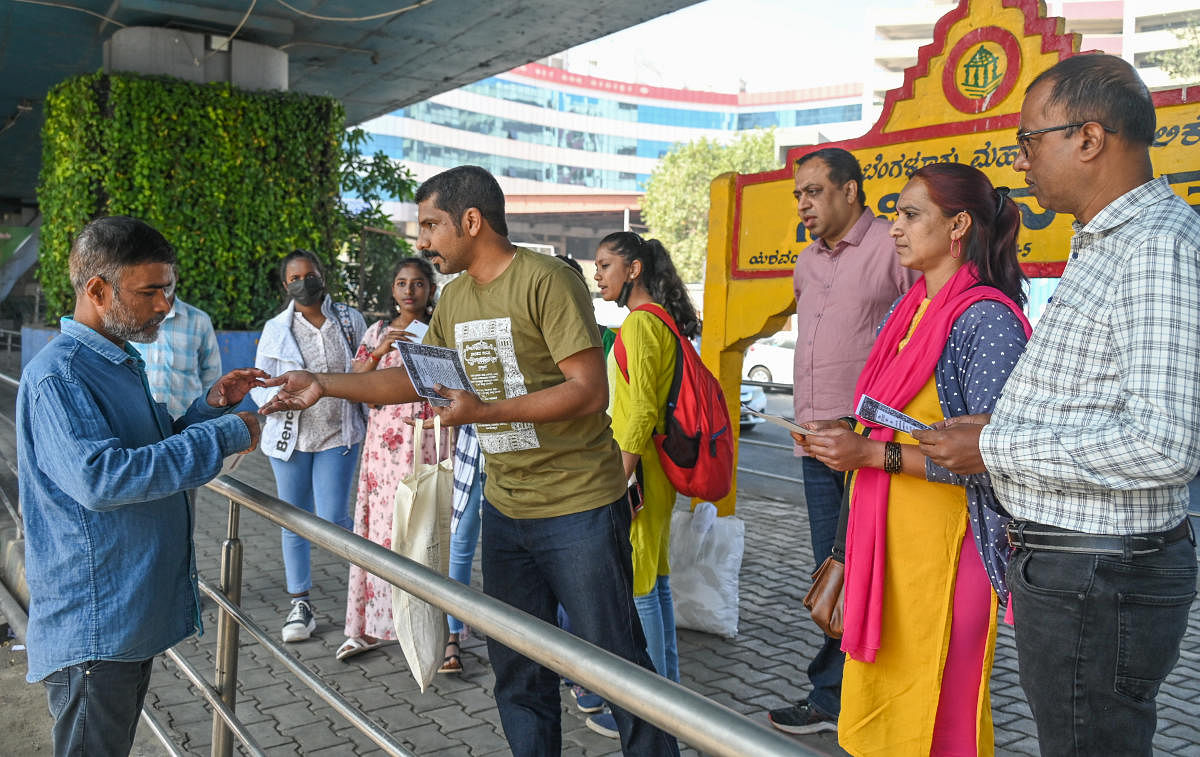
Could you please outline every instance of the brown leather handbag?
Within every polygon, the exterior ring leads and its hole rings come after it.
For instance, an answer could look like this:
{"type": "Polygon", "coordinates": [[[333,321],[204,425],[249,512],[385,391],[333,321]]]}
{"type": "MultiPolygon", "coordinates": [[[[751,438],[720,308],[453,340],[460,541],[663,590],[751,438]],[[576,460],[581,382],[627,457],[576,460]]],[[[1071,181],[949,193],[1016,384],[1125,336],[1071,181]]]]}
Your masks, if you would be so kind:
{"type": "Polygon", "coordinates": [[[844,586],[844,565],[831,555],[822,564],[813,575],[813,583],[803,600],[804,605],[811,613],[813,619],[826,635],[833,638],[841,638],[843,630],[844,586]]]}
{"type": "Polygon", "coordinates": [[[826,635],[832,638],[841,638],[843,634],[845,541],[848,521],[851,485],[853,477],[853,472],[847,473],[835,541],[831,555],[827,557],[813,575],[813,583],[803,600],[803,604],[810,612],[814,621],[826,635]]]}

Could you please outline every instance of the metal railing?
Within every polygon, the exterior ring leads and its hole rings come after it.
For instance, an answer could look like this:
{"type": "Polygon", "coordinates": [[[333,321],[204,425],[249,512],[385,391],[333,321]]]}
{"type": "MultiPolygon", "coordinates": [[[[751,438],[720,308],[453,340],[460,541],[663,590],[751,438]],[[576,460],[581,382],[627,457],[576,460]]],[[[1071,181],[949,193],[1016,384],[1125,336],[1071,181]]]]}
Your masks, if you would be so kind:
{"type": "Polygon", "coordinates": [[[7,329],[0,329],[0,343],[5,351],[21,350],[21,332],[7,329]]]}
{"type": "Polygon", "coordinates": [[[211,685],[201,680],[188,663],[175,653],[171,656],[214,709],[212,756],[229,757],[235,736],[252,755],[262,753],[235,715],[240,628],[245,629],[306,685],[388,753],[408,757],[410,753],[388,733],[300,663],[239,609],[242,551],[238,533],[242,506],[310,541],[314,545],[359,566],[407,592],[448,612],[492,639],[582,685],[706,754],[739,757],[746,755],[790,757],[821,754],[714,701],[614,655],[549,624],[293,506],[230,476],[220,476],[206,486],[229,500],[229,529],[222,547],[220,586],[213,587],[202,581],[201,588],[219,605],[215,679],[211,685]]]}
{"type": "Polygon", "coordinates": [[[752,386],[761,387],[765,390],[773,390],[790,393],[794,390],[793,384],[786,384],[770,382],[764,382],[752,380],[745,378],[741,378],[740,384],[748,386],[752,386]]]}
{"type": "MultiPolygon", "coordinates": [[[[229,476],[221,476],[205,485],[229,501],[227,534],[221,548],[220,575],[217,587],[202,579],[199,588],[219,606],[213,682],[209,683],[176,648],[165,654],[181,670],[213,711],[211,754],[215,757],[230,757],[235,737],[249,755],[266,754],[236,715],[240,636],[243,629],[299,680],[386,753],[400,757],[414,757],[404,745],[293,656],[273,636],[245,614],[240,607],[243,551],[239,534],[241,508],[245,508],[406,591],[450,613],[490,638],[582,685],[706,754],[739,757],[746,755],[802,757],[823,754],[767,728],[718,703],[441,574],[229,476]]],[[[142,711],[142,719],[171,755],[184,755],[149,704],[142,711]]],[[[0,373],[0,380],[17,386],[18,381],[0,373]]],[[[12,512],[14,522],[21,524],[20,513],[12,512]]]]}

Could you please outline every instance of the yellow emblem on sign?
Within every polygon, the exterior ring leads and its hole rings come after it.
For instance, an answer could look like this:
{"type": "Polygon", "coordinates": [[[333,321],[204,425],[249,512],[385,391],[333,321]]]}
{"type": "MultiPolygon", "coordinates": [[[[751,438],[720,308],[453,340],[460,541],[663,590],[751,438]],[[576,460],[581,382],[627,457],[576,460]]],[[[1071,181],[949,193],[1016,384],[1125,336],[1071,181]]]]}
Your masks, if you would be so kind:
{"type": "MultiPolygon", "coordinates": [[[[886,217],[894,215],[897,196],[914,170],[934,162],[961,162],[981,169],[996,186],[1008,186],[1021,215],[1018,256],[1027,275],[1060,276],[1070,249],[1071,217],[1040,207],[1014,165],[1020,152],[1016,140],[1024,91],[1039,74],[1057,62],[1078,52],[1080,37],[1062,33],[1061,19],[1046,17],[1040,0],[962,0],[935,25],[933,41],[919,50],[917,64],[906,70],[903,85],[887,93],[879,120],[860,138],[793,148],[783,169],[757,174],[725,174],[712,182],[704,302],[705,335],[701,352],[704,363],[719,377],[730,404],[731,416],[736,418],[743,350],[757,338],[782,328],[795,306],[792,276],[795,261],[812,241],[796,213],[793,170],[797,159],[822,147],[840,147],[853,154],[863,168],[867,212],[886,217]]],[[[1150,152],[1155,175],[1165,175],[1172,188],[1200,212],[1200,87],[1154,92],[1158,126],[1150,152]]],[[[732,512],[733,495],[717,503],[721,514],[732,512]]]]}
{"type": "Polygon", "coordinates": [[[998,49],[994,52],[985,44],[981,44],[961,66],[962,76],[958,88],[969,97],[977,99],[993,92],[1001,83],[1004,66],[1003,52],[998,49]]]}

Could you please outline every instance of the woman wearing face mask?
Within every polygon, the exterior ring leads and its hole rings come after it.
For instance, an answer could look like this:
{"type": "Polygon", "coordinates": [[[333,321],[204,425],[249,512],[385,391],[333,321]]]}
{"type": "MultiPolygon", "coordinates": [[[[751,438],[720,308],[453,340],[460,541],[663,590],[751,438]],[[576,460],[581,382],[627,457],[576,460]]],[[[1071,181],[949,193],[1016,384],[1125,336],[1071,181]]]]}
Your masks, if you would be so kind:
{"type": "MultiPolygon", "coordinates": [[[[323,398],[309,409],[266,416],[263,422],[262,449],[270,460],[280,499],[350,530],[349,496],[360,445],[366,432],[362,405],[335,398],[323,398]]],[[[295,369],[329,372],[349,372],[354,355],[366,329],[360,312],[328,297],[322,265],[314,253],[296,249],[283,258],[278,272],[289,301],[282,312],[265,323],[254,364],[274,376],[295,369]]],[[[316,625],[309,597],[311,586],[310,543],[285,529],[282,533],[283,558],[291,607],[280,634],[286,643],[308,639],[316,625]]],[[[273,396],[277,389],[253,389],[253,399],[261,406],[273,396]]]]}
{"type": "MultiPolygon", "coordinates": [[[[414,426],[433,416],[432,409],[426,401],[370,407],[360,469],[354,521],[355,533],[385,547],[391,546],[395,494],[401,478],[412,471],[414,460],[414,426]]],[[[428,323],[434,308],[435,285],[432,265],[423,258],[403,258],[395,268],[391,292],[394,302],[394,318],[379,321],[368,328],[358,348],[351,370],[358,373],[403,365],[395,342],[420,342],[421,325],[428,323]]],[[[340,660],[374,649],[395,638],[392,614],[392,585],[353,564],[349,573],[345,629],[346,639],[334,654],[340,660]]],[[[422,441],[422,463],[436,463],[436,442],[433,429],[425,429],[422,441]]],[[[444,439],[444,449],[450,447],[444,439]]]]}

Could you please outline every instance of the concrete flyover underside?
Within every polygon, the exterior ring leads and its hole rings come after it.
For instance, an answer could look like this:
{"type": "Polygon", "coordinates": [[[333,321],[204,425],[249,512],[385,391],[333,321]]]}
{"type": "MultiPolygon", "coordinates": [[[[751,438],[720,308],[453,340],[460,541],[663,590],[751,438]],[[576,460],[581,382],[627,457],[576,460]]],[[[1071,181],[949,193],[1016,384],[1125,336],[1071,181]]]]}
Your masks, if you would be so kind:
{"type": "Polygon", "coordinates": [[[0,10],[0,212],[33,203],[41,157],[42,107],[47,90],[68,77],[101,69],[103,43],[122,27],[143,26],[178,29],[208,34],[206,48],[192,51],[199,66],[212,51],[210,46],[237,31],[235,39],[281,49],[287,53],[289,90],[338,97],[345,105],[351,125],[695,3],[689,0],[413,0],[408,4],[391,0],[130,0],[6,0],[0,10]]]}

